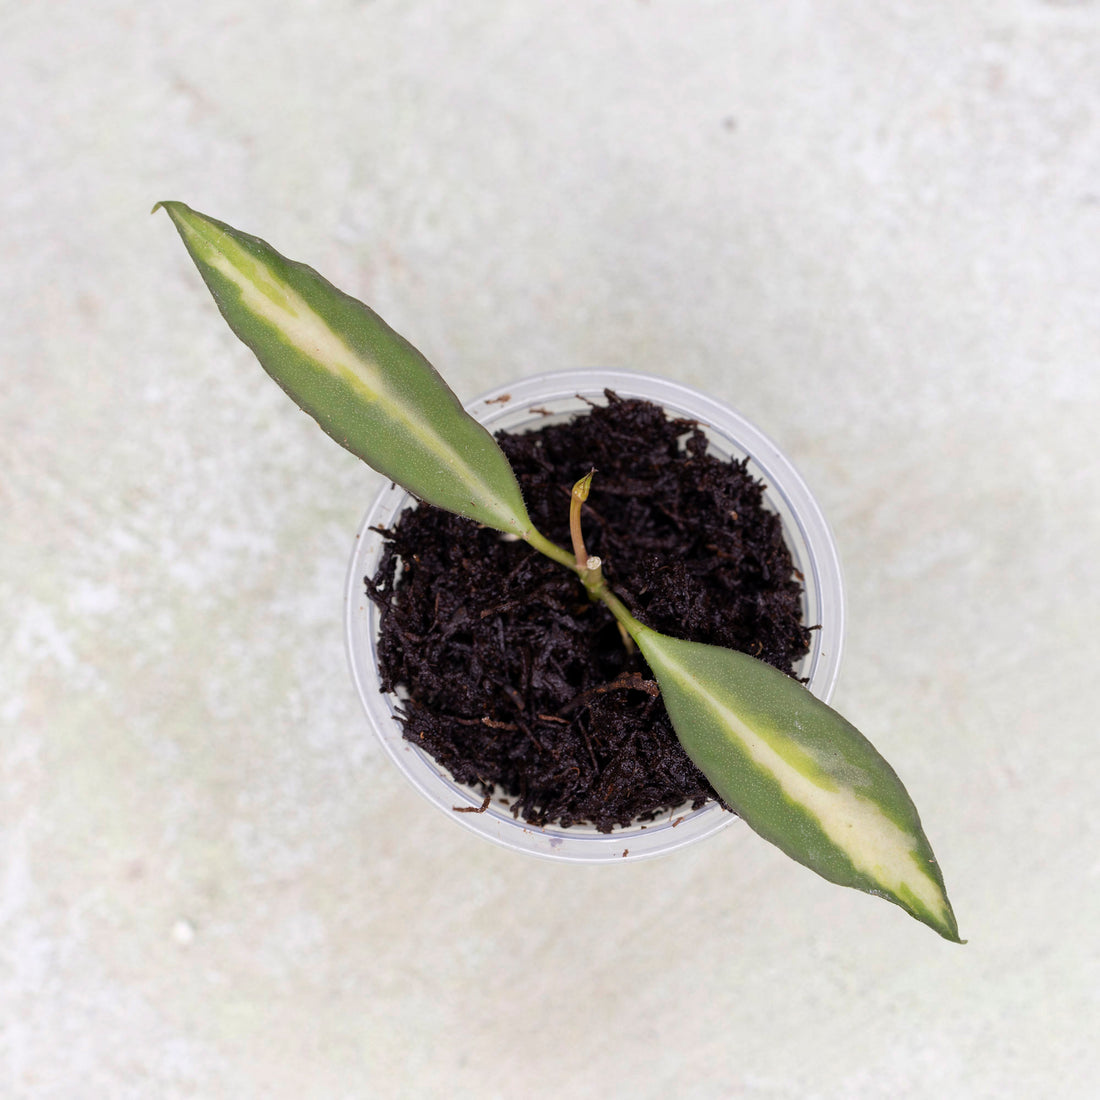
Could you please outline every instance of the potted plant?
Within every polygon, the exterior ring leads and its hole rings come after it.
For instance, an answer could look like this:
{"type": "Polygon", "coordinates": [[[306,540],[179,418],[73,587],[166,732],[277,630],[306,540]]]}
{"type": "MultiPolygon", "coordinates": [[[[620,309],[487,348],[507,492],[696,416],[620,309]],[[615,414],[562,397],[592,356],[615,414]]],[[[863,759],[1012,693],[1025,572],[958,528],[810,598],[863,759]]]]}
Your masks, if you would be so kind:
{"type": "MultiPolygon", "coordinates": [[[[649,507],[663,520],[662,509],[682,510],[682,502],[648,497],[654,477],[664,480],[673,462],[662,452],[685,424],[700,425],[709,447],[730,469],[714,464],[734,485],[754,481],[736,502],[741,517],[717,538],[726,546],[714,546],[711,526],[701,535],[677,525],[674,537],[701,541],[693,568],[705,577],[692,594],[711,589],[722,602],[721,618],[737,618],[731,605],[740,589],[740,600],[753,603],[751,630],[758,631],[755,614],[765,586],[778,596],[782,615],[791,596],[783,575],[800,577],[797,605],[798,623],[821,624],[804,633],[804,653],[788,622],[782,622],[783,650],[776,655],[781,665],[787,652],[793,653],[789,668],[816,695],[828,703],[837,675],[843,636],[843,597],[838,558],[829,528],[807,487],[775,445],[731,409],[682,384],[626,370],[556,371],[502,386],[468,403],[469,414],[495,433],[532,433],[541,445],[548,431],[559,435],[588,419],[600,421],[584,432],[574,431],[554,447],[525,448],[528,466],[534,456],[560,463],[565,442],[572,465],[540,480],[563,494],[594,457],[599,468],[591,498],[606,526],[608,517],[649,507]],[[639,426],[622,422],[608,406],[607,390],[617,395],[620,408],[638,400],[655,403],[673,423],[659,423],[664,433],[658,470],[654,470],[653,441],[625,438],[639,426]],[[648,501],[616,510],[607,500],[618,470],[632,501],[644,492],[648,501]],[[748,558],[716,576],[711,563],[717,554],[730,559],[733,548],[748,558]],[[778,532],[787,564],[768,553],[767,540],[778,532]],[[615,440],[603,446],[593,445],[609,420],[615,427],[615,440]],[[754,520],[759,529],[746,547],[747,526],[765,508],[771,523],[764,527],[761,514],[754,520]],[[751,457],[753,469],[763,475],[762,487],[738,463],[751,457]],[[767,587],[759,575],[766,568],[777,574],[767,587]]],[[[379,493],[359,528],[347,577],[347,638],[351,669],[365,710],[383,747],[417,790],[459,823],[495,842],[548,858],[584,862],[635,860],[666,852],[713,834],[735,819],[714,798],[697,807],[686,794],[681,803],[668,802],[668,813],[616,823],[613,833],[573,818],[568,826],[542,815],[517,816],[517,784],[500,777],[498,786],[510,796],[484,802],[485,783],[460,783],[418,736],[414,715],[407,714],[407,701],[383,689],[379,649],[383,615],[377,598],[371,598],[384,558],[390,532],[416,498],[392,484],[379,493]],[[530,827],[530,818],[538,816],[537,828],[530,827]]],[[[577,714],[568,695],[545,689],[523,707],[534,734],[552,755],[562,746],[557,721],[536,723],[540,711],[552,710],[576,722],[577,714]]],[[[590,771],[585,750],[574,756],[594,786],[602,777],[595,771],[622,771],[612,736],[605,733],[604,744],[594,747],[601,759],[590,771]]],[[[514,609],[508,599],[507,618],[520,615],[532,621],[530,631],[508,630],[509,641],[522,645],[526,635],[551,626],[544,607],[514,609]]],[[[519,717],[505,699],[504,713],[495,713],[500,693],[482,692],[478,701],[486,709],[471,712],[507,722],[519,717]]],[[[419,529],[403,541],[409,556],[423,557],[435,548],[408,539],[439,539],[434,525],[428,534],[419,529]]],[[[477,602],[476,593],[462,592],[469,600],[475,630],[492,633],[478,621],[481,610],[495,613],[497,600],[477,602]]],[[[602,703],[613,702],[604,692],[623,678],[615,666],[595,678],[602,703]]],[[[459,588],[464,578],[450,576],[457,570],[431,561],[442,575],[433,579],[432,587],[459,588]]],[[[698,480],[684,443],[695,435],[690,432],[677,448],[687,481],[698,480]]],[[[512,567],[507,557],[499,568],[494,557],[477,568],[494,569],[503,586],[512,567]]],[[[429,657],[454,666],[462,657],[436,646],[429,657]]],[[[615,518],[630,541],[638,537],[637,523],[615,518]]],[[[508,735],[484,726],[468,734],[491,736],[494,742],[508,735]]],[[[610,555],[623,575],[623,548],[621,539],[610,555]]],[[[606,726],[609,707],[604,705],[597,720],[606,726]]],[[[616,713],[624,709],[622,693],[615,694],[616,713]]],[[[530,479],[526,477],[525,496],[532,507],[530,479]]],[[[418,630],[412,611],[406,613],[412,632],[418,630]]],[[[452,714],[460,711],[462,700],[450,700],[452,714]]],[[[702,505],[715,507],[718,502],[703,495],[702,505]]],[[[612,636],[607,644],[621,650],[621,643],[612,636]]],[[[750,629],[741,631],[741,648],[750,629]]]]}
{"type": "Polygon", "coordinates": [[[588,552],[581,515],[592,477],[578,479],[569,502],[570,547],[552,541],[533,523],[513,469],[492,436],[470,416],[425,358],[367,307],[336,289],[310,268],[284,258],[263,241],[172,201],[159,204],[170,216],[227,322],[279,385],[337,441],[415,497],[522,543],[573,575],[579,597],[605,609],[617,625],[625,645],[638,648],[682,747],[720,796],[753,830],[825,878],[890,900],[949,940],[961,942],[940,871],[911,800],[894,771],[860,732],[794,678],[747,654],[658,632],[638,619],[608,583],[600,558],[588,552]]]}

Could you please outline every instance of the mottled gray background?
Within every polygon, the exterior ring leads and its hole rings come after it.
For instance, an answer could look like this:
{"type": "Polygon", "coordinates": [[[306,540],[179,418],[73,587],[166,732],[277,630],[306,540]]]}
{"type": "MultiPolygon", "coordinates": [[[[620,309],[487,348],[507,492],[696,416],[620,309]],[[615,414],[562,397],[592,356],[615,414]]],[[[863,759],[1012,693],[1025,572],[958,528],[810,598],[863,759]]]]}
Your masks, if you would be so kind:
{"type": "Polygon", "coordinates": [[[837,3],[296,1],[5,3],[0,8],[0,1094],[17,1098],[351,1097],[1083,1097],[1098,1066],[1100,867],[1096,827],[1100,369],[1100,7],[1096,2],[837,3]],[[594,868],[549,865],[498,849],[454,826],[415,795],[369,737],[344,664],[341,594],[354,528],[380,480],[332,444],[269,383],[219,319],[167,219],[148,208],[173,197],[262,236],[370,302],[433,359],[463,396],[545,369],[601,364],[658,373],[713,391],[777,439],[816,491],[836,532],[848,581],[850,625],[837,705],[874,739],[908,783],[942,863],[968,947],[948,945],[889,905],[823,884],[739,827],[664,861],[594,868]]]}

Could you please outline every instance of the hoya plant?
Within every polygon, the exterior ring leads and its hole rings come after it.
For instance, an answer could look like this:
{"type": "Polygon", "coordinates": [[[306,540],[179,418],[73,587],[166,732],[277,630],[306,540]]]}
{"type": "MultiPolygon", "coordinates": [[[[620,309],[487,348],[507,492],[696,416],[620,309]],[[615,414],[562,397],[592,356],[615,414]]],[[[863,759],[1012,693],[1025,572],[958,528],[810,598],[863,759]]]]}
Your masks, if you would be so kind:
{"type": "Polygon", "coordinates": [[[267,243],[171,200],[157,205],[168,213],[226,321],[285,392],[340,444],[421,500],[522,540],[575,575],[592,600],[603,602],[648,663],[680,743],[724,801],[757,833],[827,880],[888,899],[952,942],[962,942],[938,865],[911,798],[891,766],[855,727],[792,678],[747,654],[660,634],[634,617],[605,581],[600,560],[587,554],[579,515],[593,475],[573,487],[570,550],[554,544],[534,527],[509,462],[489,432],[471,417],[429,362],[367,306],[337,289],[307,265],[286,259],[267,243]]]}

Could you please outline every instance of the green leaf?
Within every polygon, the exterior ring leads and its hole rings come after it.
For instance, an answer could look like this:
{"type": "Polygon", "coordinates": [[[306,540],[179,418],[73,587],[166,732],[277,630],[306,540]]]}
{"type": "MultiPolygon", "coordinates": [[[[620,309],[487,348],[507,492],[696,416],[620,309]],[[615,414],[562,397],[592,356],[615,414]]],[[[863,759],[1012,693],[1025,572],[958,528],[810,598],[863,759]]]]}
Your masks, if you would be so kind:
{"type": "Polygon", "coordinates": [[[532,541],[532,525],[511,466],[490,434],[462,409],[460,402],[423,355],[364,304],[336,289],[309,266],[286,259],[265,242],[194,211],[180,202],[158,203],[168,213],[228,324],[272,377],[337,442],[424,501],[532,541]]]}
{"type": "Polygon", "coordinates": [[[666,637],[634,621],[629,628],[656,677],[678,737],[687,752],[725,801],[759,834],[830,881],[889,899],[951,941],[961,942],[942,876],[911,799],[893,769],[857,729],[796,681],[761,661],[728,649],[666,637]]]}

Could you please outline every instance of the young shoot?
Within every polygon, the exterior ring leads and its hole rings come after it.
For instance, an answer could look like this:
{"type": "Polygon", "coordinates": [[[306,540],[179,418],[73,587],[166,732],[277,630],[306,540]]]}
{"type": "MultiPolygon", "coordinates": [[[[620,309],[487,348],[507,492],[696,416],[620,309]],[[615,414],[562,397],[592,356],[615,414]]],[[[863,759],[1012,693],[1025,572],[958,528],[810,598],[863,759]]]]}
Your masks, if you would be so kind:
{"type": "Polygon", "coordinates": [[[575,483],[571,491],[570,514],[570,531],[576,569],[589,594],[595,599],[602,584],[601,559],[597,556],[589,555],[585,546],[581,520],[582,505],[587,501],[591,487],[593,477],[596,471],[594,469],[575,483]]]}

